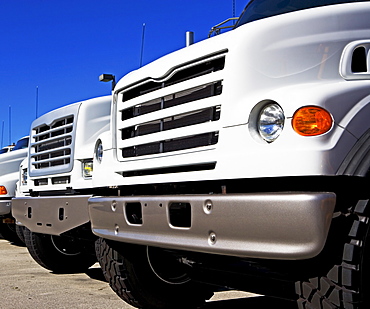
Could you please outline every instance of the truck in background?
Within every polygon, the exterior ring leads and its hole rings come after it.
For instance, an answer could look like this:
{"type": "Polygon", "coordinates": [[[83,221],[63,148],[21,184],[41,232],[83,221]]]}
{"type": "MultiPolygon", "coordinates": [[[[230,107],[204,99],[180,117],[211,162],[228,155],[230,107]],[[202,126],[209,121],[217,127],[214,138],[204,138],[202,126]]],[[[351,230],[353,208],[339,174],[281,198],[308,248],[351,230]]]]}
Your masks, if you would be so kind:
{"type": "Polygon", "coordinates": [[[36,262],[45,268],[57,273],[78,272],[85,271],[96,262],[94,247],[95,236],[91,233],[87,204],[89,197],[92,193],[93,154],[97,136],[102,134],[109,129],[111,96],[105,96],[75,103],[59,108],[41,116],[33,122],[30,131],[30,140],[27,157],[19,167],[19,182],[16,196],[13,200],[12,212],[17,221],[17,225],[23,226],[25,242],[29,252],[36,262]]]}
{"type": "Polygon", "coordinates": [[[15,224],[15,221],[11,214],[11,210],[12,198],[15,197],[16,185],[19,178],[19,166],[22,161],[27,155],[29,138],[27,137],[23,137],[14,145],[8,146],[1,149],[5,152],[0,153],[0,233],[6,240],[17,243],[23,243],[23,238],[21,233],[17,232],[17,228],[15,224]]]}
{"type": "Polygon", "coordinates": [[[3,147],[0,151],[0,154],[6,153],[11,151],[14,147],[15,145],[14,144],[7,146],[3,147]]]}
{"type": "Polygon", "coordinates": [[[192,45],[161,58],[123,77],[114,87],[110,130],[98,137],[95,148],[93,183],[96,195],[88,200],[92,230],[99,238],[96,249],[102,269],[113,290],[126,302],[138,308],[197,308],[220,287],[225,287],[296,300],[298,308],[369,308],[370,264],[369,208],[370,120],[370,2],[349,0],[300,1],[296,0],[252,0],[247,5],[233,30],[192,45]]]}

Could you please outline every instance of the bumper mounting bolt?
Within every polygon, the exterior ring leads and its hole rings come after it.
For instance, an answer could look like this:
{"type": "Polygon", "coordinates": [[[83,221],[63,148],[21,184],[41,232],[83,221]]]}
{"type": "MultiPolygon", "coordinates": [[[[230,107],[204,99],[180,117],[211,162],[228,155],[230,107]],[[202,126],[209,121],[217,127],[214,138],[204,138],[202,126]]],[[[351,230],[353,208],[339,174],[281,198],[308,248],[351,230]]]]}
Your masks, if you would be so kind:
{"type": "Polygon", "coordinates": [[[209,241],[210,245],[214,245],[216,243],[217,239],[217,237],[215,233],[213,232],[212,231],[209,235],[209,241]]]}
{"type": "Polygon", "coordinates": [[[117,203],[114,199],[111,204],[111,208],[114,213],[116,211],[117,203]]]}
{"type": "Polygon", "coordinates": [[[210,214],[213,208],[213,206],[212,201],[208,200],[206,201],[205,202],[204,207],[204,211],[206,214],[210,214]]]}

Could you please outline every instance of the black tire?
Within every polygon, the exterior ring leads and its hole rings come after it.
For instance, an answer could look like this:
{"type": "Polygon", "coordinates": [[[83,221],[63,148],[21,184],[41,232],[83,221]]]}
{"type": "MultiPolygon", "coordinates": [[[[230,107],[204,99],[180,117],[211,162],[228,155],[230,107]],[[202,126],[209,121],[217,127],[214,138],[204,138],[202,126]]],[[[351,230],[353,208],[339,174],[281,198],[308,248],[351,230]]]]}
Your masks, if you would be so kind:
{"type": "Polygon", "coordinates": [[[24,243],[21,238],[20,239],[16,231],[16,224],[14,223],[0,223],[0,233],[5,240],[9,240],[8,241],[17,245],[24,245],[24,243]]]}
{"type": "Polygon", "coordinates": [[[73,273],[84,272],[96,262],[96,257],[93,253],[86,250],[84,244],[77,239],[51,235],[35,233],[26,228],[24,230],[25,243],[30,254],[37,263],[43,267],[56,273],[73,273]]]}
{"type": "MultiPolygon", "coordinates": [[[[97,256],[105,277],[116,294],[126,302],[134,307],[146,309],[189,309],[196,308],[204,304],[205,300],[210,298],[213,294],[207,287],[195,283],[190,280],[181,269],[181,264],[172,259],[172,263],[169,256],[161,255],[166,260],[161,262],[166,265],[168,271],[171,269],[176,270],[171,275],[160,272],[155,272],[153,265],[160,261],[148,256],[160,255],[147,250],[157,250],[163,253],[164,251],[160,249],[156,249],[144,246],[117,243],[99,238],[96,243],[96,250],[97,256]],[[178,271],[169,265],[177,262],[178,271]],[[163,279],[165,277],[172,278],[167,281],[163,279]]],[[[166,270],[163,267],[158,269],[166,270]]]]}
{"type": "Polygon", "coordinates": [[[306,281],[301,281],[296,283],[296,291],[299,296],[298,307],[302,309],[325,309],[330,308],[353,309],[366,309],[370,308],[370,247],[369,218],[370,204],[369,200],[360,200],[357,204],[346,216],[352,221],[352,225],[344,242],[343,249],[343,254],[340,262],[335,264],[331,268],[324,276],[312,278],[306,281]]]}
{"type": "Polygon", "coordinates": [[[18,237],[25,246],[25,242],[24,231],[25,227],[23,226],[16,225],[16,233],[18,237]]]}

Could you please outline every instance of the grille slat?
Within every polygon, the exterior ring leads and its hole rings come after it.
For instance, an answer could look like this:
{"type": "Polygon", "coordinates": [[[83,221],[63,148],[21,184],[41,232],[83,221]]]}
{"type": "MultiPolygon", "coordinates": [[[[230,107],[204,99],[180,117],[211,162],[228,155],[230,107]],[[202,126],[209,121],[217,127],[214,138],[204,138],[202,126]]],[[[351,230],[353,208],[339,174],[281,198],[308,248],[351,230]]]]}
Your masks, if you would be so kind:
{"type": "Polygon", "coordinates": [[[145,123],[123,129],[122,132],[122,139],[128,139],[133,137],[142,136],[153,133],[180,128],[212,121],[217,121],[220,117],[220,106],[216,106],[188,113],[173,116],[157,120],[153,122],[149,123],[145,123]]]}
{"type": "MultiPolygon", "coordinates": [[[[61,131],[63,130],[67,133],[71,132],[73,128],[73,124],[69,124],[56,128],[51,128],[47,126],[46,125],[43,131],[39,133],[35,133],[33,136],[36,142],[37,141],[41,141],[41,140],[49,138],[49,136],[55,136],[63,134],[61,131]],[[61,132],[58,134],[54,133],[58,131],[61,132]],[[49,128],[48,130],[45,128],[49,128]]],[[[35,131],[39,131],[37,128],[35,131]]]]}
{"type": "Polygon", "coordinates": [[[176,151],[201,147],[215,145],[218,141],[218,132],[213,132],[174,139],[161,141],[128,147],[122,148],[122,155],[124,158],[135,157],[146,155],[176,151]]]}
{"type": "Polygon", "coordinates": [[[159,89],[179,83],[183,81],[187,80],[215,72],[223,69],[225,64],[225,57],[220,57],[208,61],[204,61],[198,64],[175,71],[171,77],[164,81],[149,81],[141,85],[135,87],[123,93],[123,101],[127,101],[139,96],[155,91],[159,89]]]}
{"type": "Polygon", "coordinates": [[[145,102],[121,111],[122,118],[121,116],[122,121],[126,120],[149,113],[187,103],[194,101],[203,99],[222,94],[222,81],[218,81],[210,84],[203,85],[189,89],[160,98],[145,102]]]}
{"type": "Polygon", "coordinates": [[[47,151],[65,147],[71,145],[72,141],[72,137],[68,135],[65,136],[60,138],[52,138],[44,141],[40,143],[35,143],[33,146],[35,149],[37,153],[41,153],[47,151]]]}
{"type": "Polygon", "coordinates": [[[34,162],[32,162],[33,165],[37,165],[41,164],[50,163],[51,167],[52,166],[54,161],[55,162],[62,160],[67,161],[69,161],[69,157],[68,155],[60,156],[54,156],[54,157],[51,155],[47,158],[40,159],[34,162]]]}

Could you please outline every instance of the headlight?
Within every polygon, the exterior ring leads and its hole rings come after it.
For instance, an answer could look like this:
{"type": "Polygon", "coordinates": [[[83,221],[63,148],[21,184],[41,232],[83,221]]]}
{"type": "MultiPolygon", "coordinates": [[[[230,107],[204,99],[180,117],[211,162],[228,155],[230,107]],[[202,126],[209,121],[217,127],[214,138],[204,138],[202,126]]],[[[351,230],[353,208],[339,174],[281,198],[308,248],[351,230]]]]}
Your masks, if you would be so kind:
{"type": "Polygon", "coordinates": [[[95,156],[96,160],[100,163],[102,162],[103,154],[103,146],[101,141],[99,140],[96,145],[95,150],[95,156]]]}
{"type": "Polygon", "coordinates": [[[278,138],[282,131],[284,126],[284,121],[285,117],[283,111],[279,105],[272,103],[274,104],[269,104],[264,107],[261,111],[259,115],[258,122],[257,120],[258,131],[262,138],[269,143],[274,141],[278,138]]]}
{"type": "Polygon", "coordinates": [[[83,174],[84,178],[90,178],[92,177],[93,169],[93,162],[91,161],[86,161],[84,162],[83,163],[83,174]]]}

